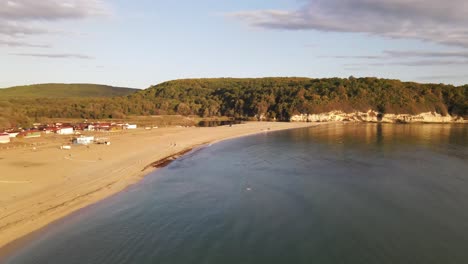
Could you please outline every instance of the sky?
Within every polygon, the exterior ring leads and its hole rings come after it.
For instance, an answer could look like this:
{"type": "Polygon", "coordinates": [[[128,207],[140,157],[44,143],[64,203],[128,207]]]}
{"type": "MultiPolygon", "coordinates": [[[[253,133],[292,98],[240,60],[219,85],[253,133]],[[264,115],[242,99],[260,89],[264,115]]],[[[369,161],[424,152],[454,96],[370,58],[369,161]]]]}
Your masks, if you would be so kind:
{"type": "Polygon", "coordinates": [[[458,85],[468,83],[468,1],[462,0],[215,0],[0,0],[0,87],[40,83],[94,83],[137,88],[144,88],[169,80],[185,78],[294,76],[315,78],[332,77],[377,77],[429,83],[444,83],[458,85]]]}

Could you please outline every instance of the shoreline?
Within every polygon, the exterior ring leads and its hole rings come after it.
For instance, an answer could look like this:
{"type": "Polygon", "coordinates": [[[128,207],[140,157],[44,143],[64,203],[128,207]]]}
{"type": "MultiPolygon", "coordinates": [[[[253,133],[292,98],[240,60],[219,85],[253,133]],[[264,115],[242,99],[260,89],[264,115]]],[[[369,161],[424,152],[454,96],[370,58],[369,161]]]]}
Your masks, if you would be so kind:
{"type": "MultiPolygon", "coordinates": [[[[116,195],[123,192],[128,188],[140,183],[143,179],[151,174],[161,168],[167,167],[171,163],[196,149],[201,148],[209,144],[215,144],[212,142],[206,142],[206,143],[195,145],[191,147],[178,152],[159,160],[145,166],[141,171],[146,173],[140,180],[132,184],[130,184],[123,189],[119,191],[76,210],[71,212],[70,213],[48,223],[44,226],[38,229],[26,234],[25,235],[5,244],[4,246],[0,247],[0,261],[6,260],[11,254],[19,249],[23,246],[32,241],[48,229],[53,227],[53,226],[61,221],[66,221],[66,218],[74,214],[84,213],[87,208],[111,198],[116,195]]],[[[220,142],[230,140],[236,138],[229,138],[218,141],[220,142]]],[[[253,136],[257,134],[245,135],[245,137],[249,136],[253,136]]],[[[281,129],[276,131],[282,131],[281,129]]]]}
{"type": "MultiPolygon", "coordinates": [[[[112,169],[106,165],[99,166],[97,161],[87,166],[78,166],[78,170],[84,170],[88,167],[98,166],[97,171],[108,170],[119,172],[119,177],[113,177],[111,172],[107,177],[96,178],[92,177],[83,181],[77,180],[77,187],[63,182],[64,186],[57,185],[53,182],[48,182],[51,189],[43,188],[37,198],[36,193],[32,191],[22,199],[17,199],[14,195],[9,208],[2,208],[0,219],[0,260],[6,257],[32,239],[45,228],[69,215],[112,196],[139,182],[145,177],[157,169],[165,166],[189,152],[198,147],[223,141],[262,133],[292,129],[312,127],[331,123],[286,123],[264,122],[251,122],[230,127],[225,126],[212,128],[189,128],[185,129],[167,128],[169,134],[181,140],[185,138],[179,148],[170,149],[166,152],[159,151],[159,154],[168,154],[163,156],[159,155],[151,162],[144,162],[139,158],[135,167],[134,160],[130,156],[116,167],[114,162],[112,169]],[[199,132],[205,130],[198,140],[185,137],[192,132],[199,132]],[[63,190],[62,186],[70,189],[70,193],[60,194],[63,190]],[[132,164],[131,170],[125,167],[132,164]]],[[[69,162],[66,166],[76,161],[89,161],[87,160],[74,159],[75,152],[68,157],[63,158],[69,162]]],[[[146,149],[141,149],[141,153],[135,152],[136,156],[149,154],[145,153],[152,150],[151,145],[145,144],[146,149]]],[[[146,133],[139,131],[143,139],[146,133]]],[[[123,148],[132,147],[131,142],[123,148]]],[[[35,166],[23,166],[27,169],[35,166]]],[[[80,152],[86,152],[83,147],[80,152]]],[[[56,162],[51,165],[57,167],[56,162]]],[[[2,206],[6,206],[2,200],[2,206]]],[[[51,150],[47,148],[44,152],[51,150]]]]}

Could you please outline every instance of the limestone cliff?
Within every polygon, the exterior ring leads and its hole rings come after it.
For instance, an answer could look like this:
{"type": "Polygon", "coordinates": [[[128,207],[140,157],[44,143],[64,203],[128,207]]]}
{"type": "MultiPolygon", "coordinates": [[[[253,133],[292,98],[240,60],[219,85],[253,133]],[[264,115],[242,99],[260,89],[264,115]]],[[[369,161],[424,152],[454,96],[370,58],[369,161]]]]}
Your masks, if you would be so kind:
{"type": "Polygon", "coordinates": [[[340,111],[334,111],[318,114],[305,114],[295,115],[290,118],[290,122],[320,122],[343,121],[366,122],[400,123],[466,123],[463,117],[446,115],[445,117],[438,113],[432,112],[421,113],[416,115],[404,114],[383,114],[373,110],[369,110],[368,112],[359,112],[347,113],[340,111]]]}

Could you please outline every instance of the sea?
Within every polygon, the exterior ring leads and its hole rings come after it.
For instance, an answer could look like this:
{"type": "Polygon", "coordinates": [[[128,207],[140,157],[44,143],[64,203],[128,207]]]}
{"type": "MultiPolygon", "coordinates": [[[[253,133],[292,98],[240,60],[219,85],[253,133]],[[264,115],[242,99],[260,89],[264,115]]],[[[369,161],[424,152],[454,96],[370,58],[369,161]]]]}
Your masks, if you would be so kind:
{"type": "Polygon", "coordinates": [[[167,166],[152,173],[139,182],[120,193],[68,216],[42,230],[4,260],[9,264],[131,264],[191,264],[305,263],[330,264],[395,264],[468,264],[468,126],[440,124],[360,124],[330,124],[277,132],[270,132],[226,141],[198,148],[167,166]]]}

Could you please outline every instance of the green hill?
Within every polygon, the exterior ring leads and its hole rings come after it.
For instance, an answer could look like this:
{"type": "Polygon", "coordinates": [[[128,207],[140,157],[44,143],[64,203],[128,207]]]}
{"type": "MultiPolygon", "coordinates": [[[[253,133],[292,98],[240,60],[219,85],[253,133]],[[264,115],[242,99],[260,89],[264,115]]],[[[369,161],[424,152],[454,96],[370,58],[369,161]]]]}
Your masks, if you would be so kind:
{"type": "Polygon", "coordinates": [[[131,94],[139,90],[136,89],[116,87],[104,85],[88,84],[37,84],[35,85],[19,86],[8,88],[0,89],[0,99],[13,98],[59,98],[88,97],[106,97],[123,96],[131,94]]]}
{"type": "Polygon", "coordinates": [[[440,84],[423,84],[386,79],[372,78],[337,78],[318,79],[304,78],[246,78],[242,79],[232,78],[200,79],[192,79],[169,81],[138,92],[130,97],[137,101],[148,102],[139,107],[152,106],[147,111],[158,110],[153,113],[176,113],[185,115],[192,114],[204,116],[223,115],[241,118],[247,118],[260,115],[281,120],[288,120],[293,115],[301,113],[320,113],[336,110],[347,112],[374,110],[382,113],[405,114],[416,114],[432,111],[445,115],[450,114],[466,116],[468,111],[468,86],[456,86],[440,84]]]}
{"type": "Polygon", "coordinates": [[[118,88],[90,85],[85,89],[73,88],[73,85],[55,89],[49,87],[36,93],[34,89],[18,88],[10,88],[18,93],[10,92],[9,97],[0,92],[0,127],[26,126],[31,123],[46,118],[120,119],[133,115],[196,115],[204,117],[225,116],[246,119],[262,116],[268,119],[287,121],[294,115],[302,113],[312,114],[338,110],[349,113],[372,110],[385,114],[417,114],[425,112],[435,112],[446,115],[468,116],[468,85],[458,86],[439,84],[423,84],[376,78],[351,78],[337,78],[320,79],[302,78],[269,78],[243,79],[227,78],[205,79],[190,79],[170,81],[139,91],[118,88]],[[126,91],[122,96],[116,96],[115,91],[126,91]]]}

